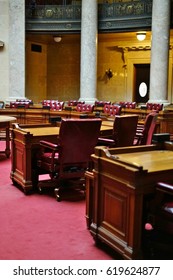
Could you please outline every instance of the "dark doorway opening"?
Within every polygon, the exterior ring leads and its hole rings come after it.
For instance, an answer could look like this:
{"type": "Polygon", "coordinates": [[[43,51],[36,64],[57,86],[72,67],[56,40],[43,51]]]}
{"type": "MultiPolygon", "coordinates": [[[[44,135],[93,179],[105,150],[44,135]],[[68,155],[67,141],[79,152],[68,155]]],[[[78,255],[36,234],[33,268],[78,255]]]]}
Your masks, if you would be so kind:
{"type": "Polygon", "coordinates": [[[137,103],[146,103],[149,99],[149,93],[150,75],[150,64],[134,64],[134,98],[137,103]],[[139,90],[141,83],[145,83],[146,87],[146,94],[144,95],[140,94],[139,90]]]}

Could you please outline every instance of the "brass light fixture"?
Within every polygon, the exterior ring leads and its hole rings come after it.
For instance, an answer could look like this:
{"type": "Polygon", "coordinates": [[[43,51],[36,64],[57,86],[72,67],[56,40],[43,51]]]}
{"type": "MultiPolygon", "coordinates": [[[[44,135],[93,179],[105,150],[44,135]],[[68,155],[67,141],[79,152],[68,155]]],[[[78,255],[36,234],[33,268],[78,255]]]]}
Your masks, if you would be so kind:
{"type": "Polygon", "coordinates": [[[139,41],[141,41],[145,40],[146,36],[146,31],[140,31],[136,33],[136,36],[139,41]]]}
{"type": "Polygon", "coordinates": [[[61,36],[55,36],[53,37],[55,42],[57,43],[61,42],[62,38],[61,36]]]}
{"type": "Polygon", "coordinates": [[[111,69],[110,70],[110,67],[108,71],[107,69],[105,73],[106,75],[109,79],[113,77],[113,73],[111,69]]]}

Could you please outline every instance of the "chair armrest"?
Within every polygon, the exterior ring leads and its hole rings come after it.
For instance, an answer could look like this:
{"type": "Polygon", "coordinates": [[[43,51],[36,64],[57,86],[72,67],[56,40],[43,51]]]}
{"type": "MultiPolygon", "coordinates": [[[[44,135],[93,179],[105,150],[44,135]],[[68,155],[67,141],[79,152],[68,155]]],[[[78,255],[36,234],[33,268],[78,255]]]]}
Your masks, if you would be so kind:
{"type": "Polygon", "coordinates": [[[115,147],[116,145],[115,141],[113,139],[109,138],[98,138],[98,145],[107,146],[111,147],[115,147]]]}
{"type": "Polygon", "coordinates": [[[171,195],[173,195],[173,185],[166,183],[162,182],[158,182],[156,186],[156,190],[159,191],[167,193],[171,195]]]}
{"type": "Polygon", "coordinates": [[[113,144],[116,142],[112,139],[110,138],[100,138],[102,137],[98,138],[98,142],[100,143],[100,142],[104,143],[113,144]]]}
{"type": "Polygon", "coordinates": [[[42,140],[39,141],[41,142],[39,142],[41,146],[52,150],[58,150],[59,146],[58,144],[54,144],[54,143],[42,140]]]}

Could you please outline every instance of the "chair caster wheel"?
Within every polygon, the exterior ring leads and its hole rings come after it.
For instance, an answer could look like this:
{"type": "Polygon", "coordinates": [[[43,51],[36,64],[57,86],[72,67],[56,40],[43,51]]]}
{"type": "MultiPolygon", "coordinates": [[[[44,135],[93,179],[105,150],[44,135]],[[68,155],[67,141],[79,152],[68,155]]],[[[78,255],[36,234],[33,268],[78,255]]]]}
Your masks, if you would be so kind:
{"type": "Polygon", "coordinates": [[[59,189],[54,189],[55,197],[56,195],[56,199],[59,203],[61,200],[61,199],[59,195],[59,189]]]}
{"type": "Polygon", "coordinates": [[[62,198],[58,197],[55,199],[59,202],[62,200],[60,199],[62,198]]]}
{"type": "Polygon", "coordinates": [[[28,195],[28,192],[25,188],[24,191],[23,191],[25,195],[28,195]]]}
{"type": "Polygon", "coordinates": [[[38,187],[38,190],[39,194],[42,194],[43,192],[42,188],[40,187],[38,187]]]}

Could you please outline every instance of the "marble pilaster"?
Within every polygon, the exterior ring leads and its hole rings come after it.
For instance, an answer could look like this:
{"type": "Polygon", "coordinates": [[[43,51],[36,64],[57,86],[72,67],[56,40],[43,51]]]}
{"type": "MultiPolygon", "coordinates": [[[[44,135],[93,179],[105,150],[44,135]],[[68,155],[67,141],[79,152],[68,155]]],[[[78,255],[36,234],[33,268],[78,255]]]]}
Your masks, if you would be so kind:
{"type": "Polygon", "coordinates": [[[82,0],[82,8],[81,31],[81,55],[80,78],[80,100],[84,100],[87,103],[94,103],[96,99],[97,81],[97,35],[98,33],[97,29],[98,19],[97,21],[98,7],[97,0],[82,0]]]}
{"type": "Polygon", "coordinates": [[[9,96],[8,101],[14,100],[17,98],[24,98],[25,96],[25,1],[23,0],[9,0],[9,96]]]}
{"type": "Polygon", "coordinates": [[[170,23],[170,0],[153,0],[152,17],[152,32],[151,55],[150,78],[150,98],[149,102],[168,103],[167,99],[168,89],[168,71],[169,55],[170,23]]]}
{"type": "Polygon", "coordinates": [[[8,33],[9,27],[8,29],[9,24],[8,5],[8,1],[0,0],[0,41],[4,42],[2,47],[0,47],[0,92],[0,99],[4,101],[8,95],[9,89],[9,82],[8,84],[9,78],[9,62],[8,41],[8,33]]]}

